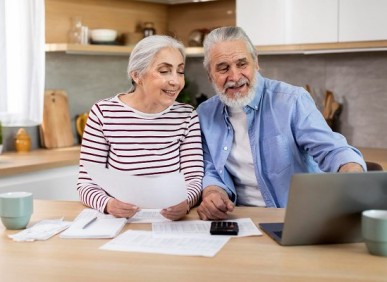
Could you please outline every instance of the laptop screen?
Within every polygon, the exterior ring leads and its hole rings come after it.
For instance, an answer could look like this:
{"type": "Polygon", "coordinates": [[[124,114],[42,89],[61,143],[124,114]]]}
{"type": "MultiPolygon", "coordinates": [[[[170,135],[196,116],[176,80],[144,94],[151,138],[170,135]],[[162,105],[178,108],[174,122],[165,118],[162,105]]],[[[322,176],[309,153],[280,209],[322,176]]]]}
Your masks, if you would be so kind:
{"type": "MultiPolygon", "coordinates": [[[[387,209],[387,172],[381,171],[376,172],[356,173],[331,173],[309,174],[295,174],[292,178],[282,233],[282,237],[279,242],[282,245],[301,245],[335,243],[341,243],[358,242],[362,240],[361,233],[361,211],[369,209],[387,209]]],[[[271,232],[280,232],[275,228],[271,228],[271,232]]],[[[267,227],[261,226],[261,227],[267,233],[267,227]]],[[[278,237],[278,234],[271,234],[272,237],[278,237]]]]}

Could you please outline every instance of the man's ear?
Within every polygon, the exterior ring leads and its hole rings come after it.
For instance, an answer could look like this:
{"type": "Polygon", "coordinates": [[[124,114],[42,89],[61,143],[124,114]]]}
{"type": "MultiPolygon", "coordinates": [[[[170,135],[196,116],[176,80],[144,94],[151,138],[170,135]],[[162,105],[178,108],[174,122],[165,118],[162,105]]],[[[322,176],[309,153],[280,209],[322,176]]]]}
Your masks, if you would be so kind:
{"type": "Polygon", "coordinates": [[[209,82],[212,83],[212,79],[210,74],[208,71],[207,75],[209,82]]]}

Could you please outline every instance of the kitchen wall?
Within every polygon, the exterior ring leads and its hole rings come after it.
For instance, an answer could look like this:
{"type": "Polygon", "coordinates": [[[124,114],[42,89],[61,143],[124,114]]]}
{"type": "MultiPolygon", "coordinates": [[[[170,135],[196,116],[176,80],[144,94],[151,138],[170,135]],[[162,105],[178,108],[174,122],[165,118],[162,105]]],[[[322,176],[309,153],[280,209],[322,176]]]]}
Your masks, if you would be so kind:
{"type": "Polygon", "coordinates": [[[81,17],[82,24],[87,26],[91,29],[106,28],[117,30],[119,34],[137,32],[141,32],[144,22],[151,21],[155,24],[156,30],[160,33],[167,33],[167,23],[168,19],[167,15],[168,5],[123,0],[45,0],[46,43],[64,43],[68,41],[68,33],[71,27],[71,19],[74,17],[81,17]]]}
{"type": "MultiPolygon", "coordinates": [[[[387,52],[368,52],[312,55],[261,55],[259,59],[262,74],[273,79],[283,80],[296,85],[303,86],[308,84],[317,90],[325,91],[327,89],[333,91],[337,100],[343,104],[343,110],[340,117],[339,131],[343,133],[351,144],[361,147],[387,148],[387,135],[385,131],[387,116],[387,62],[387,52]]],[[[63,53],[48,53],[46,67],[46,89],[64,89],[68,92],[69,98],[71,115],[73,119],[78,114],[89,110],[92,104],[100,99],[111,96],[127,88],[126,70],[127,60],[126,56],[99,56],[67,55],[63,53]]],[[[209,96],[213,95],[212,87],[202,66],[202,57],[187,59],[186,75],[190,81],[190,91],[194,96],[203,93],[209,96]]]]}
{"type": "MultiPolygon", "coordinates": [[[[260,55],[259,60],[262,75],[267,77],[284,81],[301,86],[308,84],[320,92],[327,90],[333,91],[336,98],[343,106],[338,129],[348,140],[352,144],[359,147],[387,148],[386,122],[387,118],[387,51],[369,52],[309,55],[260,55]]],[[[46,57],[46,89],[63,89],[67,91],[73,127],[74,143],[79,143],[75,129],[75,121],[76,115],[88,111],[95,102],[103,98],[112,96],[128,88],[126,73],[127,62],[128,58],[124,56],[70,55],[60,52],[47,52],[46,57]]],[[[189,91],[193,96],[198,96],[202,93],[208,96],[213,96],[212,87],[202,66],[202,57],[187,58],[186,75],[190,82],[189,91]]],[[[17,128],[5,128],[5,150],[10,151],[14,150],[12,135],[16,134],[17,128]]],[[[27,128],[32,138],[34,148],[39,147],[39,131],[35,128],[27,128]]]]}
{"type": "Polygon", "coordinates": [[[293,84],[303,86],[307,83],[314,87],[333,91],[337,100],[343,104],[343,110],[340,117],[339,131],[345,136],[351,144],[361,147],[387,148],[387,138],[386,129],[387,113],[386,109],[387,105],[387,52],[350,53],[314,55],[261,56],[260,61],[262,73],[269,77],[287,81],[293,84]]]}

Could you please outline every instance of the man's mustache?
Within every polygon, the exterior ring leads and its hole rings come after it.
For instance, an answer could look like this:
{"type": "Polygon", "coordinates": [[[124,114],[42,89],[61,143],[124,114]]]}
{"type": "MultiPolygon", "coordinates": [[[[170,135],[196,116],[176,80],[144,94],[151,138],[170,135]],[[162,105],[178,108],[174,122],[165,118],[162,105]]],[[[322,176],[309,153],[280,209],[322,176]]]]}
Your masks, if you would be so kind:
{"type": "Polygon", "coordinates": [[[236,81],[230,81],[226,82],[226,84],[224,86],[224,90],[228,90],[226,89],[231,88],[239,87],[245,84],[248,84],[249,82],[250,81],[246,78],[243,78],[239,79],[239,80],[235,82],[236,81]]]}

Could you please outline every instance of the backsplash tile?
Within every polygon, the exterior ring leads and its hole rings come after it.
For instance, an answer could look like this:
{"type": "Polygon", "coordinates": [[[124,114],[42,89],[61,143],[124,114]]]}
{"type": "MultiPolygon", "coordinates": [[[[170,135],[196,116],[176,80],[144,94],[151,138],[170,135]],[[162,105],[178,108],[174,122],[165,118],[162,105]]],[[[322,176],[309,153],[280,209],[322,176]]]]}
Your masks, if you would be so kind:
{"type": "MultiPolygon", "coordinates": [[[[347,138],[350,143],[356,146],[365,147],[387,148],[387,136],[384,132],[387,124],[387,67],[387,51],[375,52],[305,55],[263,55],[259,57],[261,72],[264,76],[304,87],[307,83],[315,88],[327,89],[333,91],[337,100],[343,104],[343,111],[340,116],[340,130],[347,138]]],[[[63,89],[67,91],[69,98],[69,103],[73,127],[75,122],[75,115],[89,110],[93,103],[103,98],[110,97],[128,88],[126,70],[128,58],[124,56],[70,55],[62,53],[47,53],[46,60],[46,89],[63,89]]],[[[190,90],[195,95],[205,94],[211,97],[214,93],[207,75],[202,66],[202,58],[187,58],[186,75],[190,81],[190,90]]],[[[74,138],[76,141],[76,135],[74,126],[74,138]]]]}

